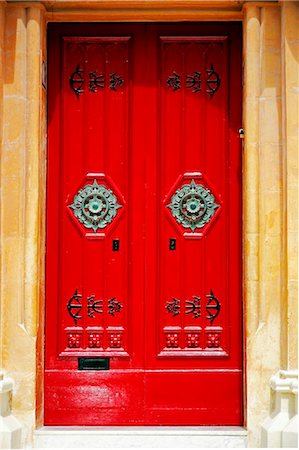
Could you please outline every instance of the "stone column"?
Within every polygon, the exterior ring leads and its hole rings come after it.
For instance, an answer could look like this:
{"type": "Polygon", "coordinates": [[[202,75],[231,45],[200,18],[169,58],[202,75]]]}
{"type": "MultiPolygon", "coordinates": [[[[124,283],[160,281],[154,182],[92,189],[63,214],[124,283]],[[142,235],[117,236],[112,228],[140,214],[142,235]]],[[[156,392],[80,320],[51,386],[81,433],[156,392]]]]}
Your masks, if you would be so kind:
{"type": "MultiPolygon", "coordinates": [[[[2,148],[3,142],[3,69],[4,47],[4,36],[5,16],[5,12],[6,2],[2,2],[1,4],[0,2],[0,153],[2,148]]],[[[2,347],[1,334],[0,337],[0,359],[2,356],[2,347]]],[[[1,165],[1,161],[0,159],[0,163],[1,165]]]]}
{"type": "Polygon", "coordinates": [[[244,121],[245,135],[244,158],[244,244],[245,262],[244,274],[246,317],[247,394],[247,423],[249,434],[249,447],[260,447],[261,424],[269,413],[270,399],[269,379],[282,367],[282,360],[286,350],[280,345],[284,335],[284,313],[285,307],[283,298],[285,263],[281,256],[283,244],[284,210],[282,199],[283,191],[282,96],[281,45],[281,10],[278,4],[267,2],[264,7],[262,3],[247,2],[244,6],[244,121]]]}
{"type": "MultiPolygon", "coordinates": [[[[21,435],[22,429],[21,425],[11,413],[11,403],[13,386],[12,381],[8,378],[4,378],[4,374],[0,370],[0,448],[19,448],[21,444],[21,435]]],[[[0,5],[0,155],[2,157],[3,139],[3,85],[4,79],[3,75],[4,41],[5,13],[6,2],[2,2],[0,5]]],[[[0,328],[1,332],[0,337],[0,368],[2,364],[2,329],[3,324],[0,324],[0,328]]],[[[0,318],[2,317],[3,307],[2,299],[0,297],[0,318]]],[[[2,278],[0,274],[0,283],[2,278]]],[[[0,164],[2,159],[0,156],[0,164]]]]}
{"type": "Polygon", "coordinates": [[[294,1],[281,2],[281,49],[283,114],[282,118],[283,124],[282,134],[283,142],[283,194],[284,216],[284,239],[283,252],[285,269],[284,274],[284,288],[283,292],[284,314],[284,338],[281,343],[284,350],[283,367],[290,370],[298,368],[298,241],[298,155],[299,141],[298,137],[299,111],[299,3],[294,1]]]}
{"type": "Polygon", "coordinates": [[[259,446],[262,422],[262,446],[283,446],[285,441],[290,444],[293,434],[284,434],[284,429],[289,429],[289,422],[293,423],[296,375],[292,371],[279,369],[295,369],[297,365],[297,302],[298,270],[296,257],[298,250],[297,240],[298,194],[298,69],[298,2],[269,3],[247,3],[245,5],[244,28],[244,64],[245,86],[244,99],[245,113],[244,117],[245,139],[244,158],[245,180],[244,192],[245,256],[245,281],[247,326],[246,331],[247,371],[247,422],[249,433],[249,446],[259,446]],[[271,416],[265,420],[270,411],[271,416]],[[271,378],[271,390],[269,384],[271,378]]]}
{"type": "Polygon", "coordinates": [[[267,447],[277,447],[298,448],[298,370],[298,308],[298,172],[298,157],[299,89],[299,3],[292,1],[287,2],[281,1],[281,57],[282,79],[282,142],[283,146],[282,159],[282,195],[283,215],[282,248],[283,275],[282,280],[281,359],[281,366],[286,370],[281,370],[271,378],[271,393],[274,407],[270,408],[270,415],[262,425],[262,446],[267,447]]]}
{"type": "Polygon", "coordinates": [[[41,203],[44,197],[43,191],[45,186],[44,171],[45,160],[43,130],[43,90],[41,82],[42,50],[43,7],[37,2],[15,3],[7,3],[5,11],[5,27],[0,29],[5,30],[4,71],[3,144],[1,155],[1,272],[2,330],[3,366],[6,372],[14,381],[14,394],[12,400],[12,407],[16,417],[23,423],[25,432],[23,446],[30,439],[36,422],[36,404],[40,402],[36,392],[37,381],[36,377],[37,371],[36,355],[37,351],[39,303],[41,299],[41,285],[43,278],[39,271],[43,272],[43,253],[41,249],[44,244],[44,235],[41,203]]]}

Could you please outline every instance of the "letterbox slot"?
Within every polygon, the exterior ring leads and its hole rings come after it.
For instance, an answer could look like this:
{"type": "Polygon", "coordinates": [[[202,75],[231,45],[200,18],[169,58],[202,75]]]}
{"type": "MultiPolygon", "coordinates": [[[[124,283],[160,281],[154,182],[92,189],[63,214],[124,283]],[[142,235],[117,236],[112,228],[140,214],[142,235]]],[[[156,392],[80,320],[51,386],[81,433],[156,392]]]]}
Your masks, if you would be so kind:
{"type": "Polygon", "coordinates": [[[78,359],[78,370],[109,370],[110,366],[109,362],[110,362],[109,358],[85,358],[81,357],[79,358],[78,359]]]}

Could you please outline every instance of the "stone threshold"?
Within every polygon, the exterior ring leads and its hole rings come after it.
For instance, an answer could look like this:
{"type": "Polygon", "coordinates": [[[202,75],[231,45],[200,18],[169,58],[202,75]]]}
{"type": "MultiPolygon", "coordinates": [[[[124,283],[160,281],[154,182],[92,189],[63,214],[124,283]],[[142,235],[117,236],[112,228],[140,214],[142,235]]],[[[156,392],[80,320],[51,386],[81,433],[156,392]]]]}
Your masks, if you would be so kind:
{"type": "Polygon", "coordinates": [[[247,448],[247,431],[242,427],[214,426],[215,427],[201,426],[178,426],[144,427],[140,426],[124,427],[56,427],[45,426],[36,430],[34,434],[34,448],[154,448],[247,448]]]}

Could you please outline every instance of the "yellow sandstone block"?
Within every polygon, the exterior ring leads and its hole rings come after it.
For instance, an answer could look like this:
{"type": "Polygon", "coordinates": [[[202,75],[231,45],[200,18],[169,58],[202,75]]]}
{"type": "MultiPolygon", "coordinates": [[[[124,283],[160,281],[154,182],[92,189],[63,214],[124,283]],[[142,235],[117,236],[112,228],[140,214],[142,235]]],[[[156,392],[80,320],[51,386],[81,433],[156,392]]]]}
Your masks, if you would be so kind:
{"type": "MultiPolygon", "coordinates": [[[[259,151],[259,161],[260,165],[259,169],[260,173],[260,189],[270,191],[277,191],[281,189],[282,185],[282,155],[283,149],[282,145],[275,142],[276,143],[265,143],[261,144],[259,151]]],[[[278,204],[276,208],[280,209],[282,205],[278,204]]],[[[264,196],[264,193],[260,194],[264,196]]],[[[275,199],[278,200],[278,197],[275,199]]]]}
{"type": "MultiPolygon", "coordinates": [[[[266,190],[261,193],[260,198],[260,231],[268,236],[281,236],[281,211],[280,207],[281,201],[281,193],[278,191],[270,191],[266,190]]],[[[278,250],[280,249],[280,245],[278,245],[278,250]]]]}
{"type": "Polygon", "coordinates": [[[280,96],[281,84],[280,58],[280,49],[267,49],[263,52],[261,64],[263,68],[261,80],[261,94],[264,98],[268,96],[271,97],[280,96]]]}
{"type": "Polygon", "coordinates": [[[251,146],[254,144],[258,143],[259,133],[259,98],[251,97],[247,99],[245,107],[245,115],[246,125],[245,132],[246,130],[245,137],[245,141],[246,147],[247,149],[249,144],[251,146]]]}
{"type": "Polygon", "coordinates": [[[252,233],[248,234],[247,233],[244,243],[245,266],[246,274],[247,279],[251,281],[258,281],[258,266],[257,262],[259,247],[259,237],[257,233],[252,233]]]}
{"type": "MultiPolygon", "coordinates": [[[[274,86],[267,89],[262,92],[263,97],[261,98],[259,103],[260,113],[260,144],[269,143],[280,143],[281,137],[281,124],[282,112],[281,99],[276,97],[276,90],[274,86]],[[268,95],[272,92],[272,98],[264,98],[264,93],[268,95]]],[[[267,169],[269,169],[269,159],[267,162],[267,169]]]]}
{"type": "Polygon", "coordinates": [[[287,238],[288,252],[288,276],[289,280],[295,281],[298,280],[298,235],[297,231],[289,231],[288,234],[287,238]]]}
{"type": "MultiPolygon", "coordinates": [[[[3,297],[10,306],[14,300],[16,307],[15,322],[19,319],[18,298],[22,293],[22,285],[23,281],[19,274],[22,273],[22,252],[24,240],[20,232],[20,236],[10,237],[4,237],[2,241],[2,248],[1,252],[2,262],[2,276],[3,276],[1,285],[3,297]]],[[[13,315],[13,314],[8,308],[4,308],[4,316],[13,315]]],[[[4,320],[3,325],[9,331],[9,326],[8,322],[4,320]]]]}
{"type": "Polygon", "coordinates": [[[2,202],[3,217],[2,222],[2,230],[3,236],[13,236],[17,235],[21,236],[23,233],[23,225],[24,203],[24,199],[22,183],[14,177],[3,179],[2,188],[2,193],[3,197],[2,202]]]}
{"type": "MultiPolygon", "coordinates": [[[[4,139],[6,144],[11,144],[21,140],[25,138],[26,129],[25,129],[24,125],[26,117],[26,104],[25,99],[19,96],[16,96],[12,98],[6,98],[4,104],[4,139]]],[[[5,153],[6,148],[4,148],[5,153]]]]}

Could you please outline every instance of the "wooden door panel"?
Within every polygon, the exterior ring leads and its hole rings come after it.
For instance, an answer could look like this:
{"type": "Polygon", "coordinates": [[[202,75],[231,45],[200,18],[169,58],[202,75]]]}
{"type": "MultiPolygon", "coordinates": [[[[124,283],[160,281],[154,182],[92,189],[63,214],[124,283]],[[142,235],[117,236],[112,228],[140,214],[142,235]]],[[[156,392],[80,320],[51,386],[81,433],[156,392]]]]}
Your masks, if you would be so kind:
{"type": "MultiPolygon", "coordinates": [[[[160,164],[161,198],[166,197],[159,217],[160,223],[160,241],[158,245],[160,249],[160,313],[162,325],[161,334],[160,356],[209,356],[228,356],[227,339],[227,316],[225,309],[227,261],[222,257],[229,251],[226,238],[227,232],[227,213],[222,211],[226,203],[227,167],[226,152],[227,142],[227,100],[227,62],[226,37],[210,38],[212,37],[160,37],[161,43],[161,118],[160,164]],[[204,186],[205,192],[209,189],[215,198],[214,203],[216,208],[211,217],[203,217],[204,227],[192,229],[186,226],[188,221],[177,222],[185,217],[183,213],[174,217],[170,209],[175,193],[191,185],[193,180],[194,186],[204,186]],[[216,320],[207,320],[206,306],[211,290],[221,299],[222,310],[216,320]],[[216,92],[209,93],[209,69],[214,66],[215,74],[221,81],[220,85],[213,81],[212,87],[216,92]],[[171,250],[166,246],[173,234],[177,240],[178,250],[171,250]],[[208,275],[207,270],[211,259],[213,263],[213,273],[208,275]],[[174,313],[169,311],[174,303],[178,306],[174,313]],[[177,81],[179,86],[172,87],[172,82],[177,81]],[[218,338],[211,341],[212,334],[218,338]],[[178,120],[178,124],[173,125],[174,120],[178,120]],[[173,158],[177,163],[172,164],[173,158]]],[[[217,305],[217,301],[213,299],[213,304],[217,305]]]]}
{"type": "Polygon", "coordinates": [[[156,108],[160,110],[159,121],[160,127],[155,134],[158,141],[157,162],[148,169],[153,172],[156,164],[159,170],[158,177],[152,176],[152,190],[159,192],[157,204],[152,203],[151,211],[158,210],[156,228],[147,221],[148,231],[153,237],[149,242],[157,241],[156,251],[148,248],[148,254],[158,265],[156,284],[152,283],[153,274],[148,277],[148,314],[150,326],[148,331],[153,337],[147,341],[151,349],[147,354],[148,367],[167,368],[170,363],[174,367],[222,367],[229,368],[241,364],[240,348],[230,343],[240,335],[240,322],[238,318],[241,314],[240,289],[241,266],[234,266],[241,256],[241,240],[232,239],[231,227],[236,230],[240,225],[240,181],[235,178],[240,176],[240,154],[237,131],[231,129],[231,114],[240,114],[240,99],[239,68],[229,84],[228,75],[234,49],[228,50],[228,36],[161,36],[158,29],[157,36],[160,45],[157,55],[153,53],[152,60],[157,59],[159,94],[156,108]],[[214,196],[214,202],[217,206],[212,217],[203,226],[193,230],[180,224],[172,214],[170,207],[174,194],[184,186],[191,184],[193,179],[195,185],[201,185],[214,196]],[[175,240],[176,250],[170,250],[170,240],[175,240]],[[236,280],[229,284],[227,280],[231,275],[236,280]],[[149,298],[156,298],[156,302],[150,302],[149,298]],[[229,144],[230,132],[234,135],[229,144]],[[230,274],[233,266],[234,275],[230,274]]]}
{"type": "Polygon", "coordinates": [[[48,370],[45,377],[47,388],[45,392],[45,401],[55,412],[55,416],[47,411],[46,420],[48,425],[64,424],[68,426],[82,424],[91,426],[96,425],[195,425],[201,424],[212,425],[226,424],[230,426],[240,422],[242,415],[242,398],[241,391],[236,389],[242,382],[242,375],[239,371],[221,372],[221,383],[219,383],[219,372],[211,371],[185,371],[183,381],[181,372],[151,371],[124,371],[120,370],[114,372],[112,377],[108,372],[94,373],[85,373],[72,371],[52,373],[48,370]]]}
{"type": "Polygon", "coordinates": [[[237,24],[166,24],[78,25],[51,25],[49,36],[49,122],[47,208],[47,239],[45,423],[49,425],[239,425],[242,419],[241,208],[241,160],[238,130],[241,123],[241,58],[240,30],[237,24]],[[97,363],[102,370],[92,370],[97,363]]]}
{"type": "MultiPolygon", "coordinates": [[[[128,194],[128,180],[127,176],[128,146],[127,132],[129,87],[128,70],[129,37],[75,38],[66,37],[63,41],[63,85],[62,114],[65,125],[62,138],[64,159],[60,171],[61,185],[61,252],[59,256],[61,265],[60,293],[61,322],[64,330],[60,344],[61,356],[66,356],[99,353],[127,356],[128,287],[128,241],[124,238],[128,232],[128,211],[126,207],[126,198],[128,194]],[[110,205],[113,215],[106,214],[99,222],[91,220],[97,215],[88,210],[92,207],[98,208],[97,200],[101,202],[105,195],[110,203],[114,201],[116,210],[110,205]],[[86,186],[104,186],[103,194],[97,197],[91,195],[86,202],[83,197],[87,195],[86,186]],[[113,251],[113,240],[116,236],[121,246],[121,251],[113,251]],[[89,214],[85,214],[80,205],[84,205],[89,214]],[[82,296],[70,300],[75,294],[82,296]],[[78,310],[78,319],[73,317],[78,310]],[[75,196],[80,197],[76,203],[75,196]],[[77,310],[76,305],[82,305],[77,310]]],[[[93,187],[94,193],[99,188],[93,187]]]]}

